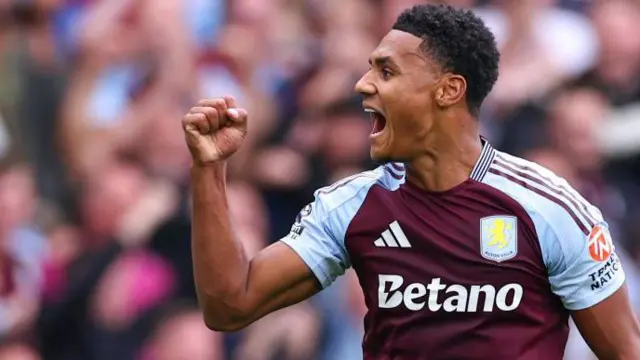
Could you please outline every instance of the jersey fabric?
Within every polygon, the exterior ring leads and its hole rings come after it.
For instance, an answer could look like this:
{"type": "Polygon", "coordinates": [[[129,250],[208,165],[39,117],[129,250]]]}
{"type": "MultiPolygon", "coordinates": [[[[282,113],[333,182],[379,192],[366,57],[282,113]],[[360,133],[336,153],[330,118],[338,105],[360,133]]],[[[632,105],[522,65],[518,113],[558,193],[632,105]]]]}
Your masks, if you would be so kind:
{"type": "Polygon", "coordinates": [[[590,204],[563,180],[541,166],[496,150],[484,140],[482,153],[468,180],[449,190],[441,192],[427,191],[405,181],[404,165],[393,163],[352,176],[316,192],[314,201],[301,211],[288,235],[281,240],[292,248],[306,263],[323,287],[327,287],[350,267],[354,268],[363,291],[368,311],[365,317],[364,359],[468,359],[519,360],[536,359],[562,360],[567,339],[569,311],[591,307],[611,295],[623,285],[625,276],[614,250],[607,224],[598,209],[590,204]]]}

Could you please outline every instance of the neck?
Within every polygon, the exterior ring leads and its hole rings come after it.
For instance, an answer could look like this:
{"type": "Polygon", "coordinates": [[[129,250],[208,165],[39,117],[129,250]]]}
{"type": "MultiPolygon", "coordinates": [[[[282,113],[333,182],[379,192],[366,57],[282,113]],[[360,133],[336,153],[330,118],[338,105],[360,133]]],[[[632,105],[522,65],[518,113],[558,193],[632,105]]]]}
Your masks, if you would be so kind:
{"type": "Polygon", "coordinates": [[[465,122],[468,126],[459,126],[453,131],[444,131],[435,133],[429,141],[422,155],[414,159],[407,164],[407,181],[419,187],[429,191],[439,192],[446,191],[460,184],[468,179],[482,151],[482,147],[477,122],[465,122]]]}

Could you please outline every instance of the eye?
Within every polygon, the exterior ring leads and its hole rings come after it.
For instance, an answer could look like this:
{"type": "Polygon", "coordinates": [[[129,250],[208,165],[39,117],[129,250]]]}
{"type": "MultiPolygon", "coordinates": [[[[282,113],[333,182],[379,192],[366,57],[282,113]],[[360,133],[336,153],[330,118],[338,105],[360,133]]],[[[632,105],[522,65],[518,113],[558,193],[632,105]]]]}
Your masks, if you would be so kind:
{"type": "Polygon", "coordinates": [[[388,68],[384,68],[379,72],[381,73],[381,77],[385,80],[389,79],[393,74],[388,68]]]}

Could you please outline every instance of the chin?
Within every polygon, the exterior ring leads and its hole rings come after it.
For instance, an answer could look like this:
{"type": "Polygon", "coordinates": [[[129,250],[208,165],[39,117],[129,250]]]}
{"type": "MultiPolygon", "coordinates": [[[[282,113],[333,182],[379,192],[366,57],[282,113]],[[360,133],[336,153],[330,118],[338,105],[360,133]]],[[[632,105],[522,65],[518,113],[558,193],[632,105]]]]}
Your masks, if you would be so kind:
{"type": "Polygon", "coordinates": [[[392,161],[392,159],[391,155],[383,151],[381,151],[377,149],[371,148],[370,151],[370,156],[371,160],[378,164],[384,164],[392,161]]]}

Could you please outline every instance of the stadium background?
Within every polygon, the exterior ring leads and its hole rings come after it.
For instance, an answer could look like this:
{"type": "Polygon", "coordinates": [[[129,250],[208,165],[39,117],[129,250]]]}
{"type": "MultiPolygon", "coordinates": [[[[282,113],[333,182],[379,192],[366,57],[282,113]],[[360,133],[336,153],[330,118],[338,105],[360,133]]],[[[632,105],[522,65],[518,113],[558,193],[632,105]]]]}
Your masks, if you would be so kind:
{"type": "MultiPolygon", "coordinates": [[[[367,57],[400,10],[417,0],[0,0],[0,360],[110,360],[361,359],[363,302],[352,273],[310,301],[269,316],[239,334],[223,336],[206,331],[197,311],[190,268],[187,184],[189,160],[180,129],[180,117],[197,98],[233,94],[250,113],[250,135],[240,153],[232,159],[228,195],[237,233],[251,254],[287,232],[298,210],[311,200],[312,191],[339,178],[372,166],[368,161],[369,122],[352,90],[356,80],[367,68],[367,57]]],[[[610,222],[625,265],[634,302],[640,308],[637,268],[640,260],[640,54],[640,1],[520,0],[487,1],[459,0],[450,3],[476,7],[496,34],[503,55],[500,78],[481,115],[483,133],[496,147],[537,161],[565,177],[592,202],[601,208],[610,222]]],[[[589,359],[578,336],[570,343],[567,359],[589,359]]]]}

